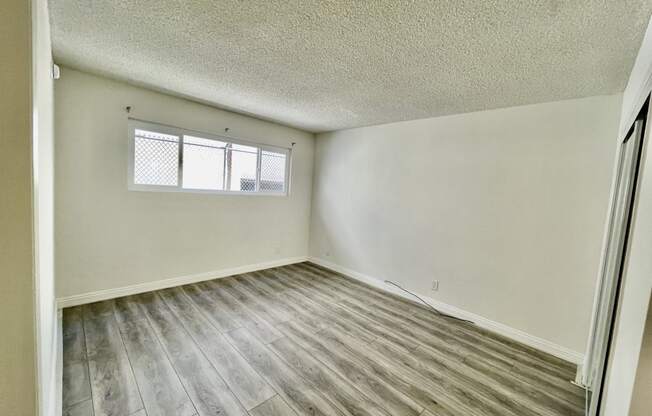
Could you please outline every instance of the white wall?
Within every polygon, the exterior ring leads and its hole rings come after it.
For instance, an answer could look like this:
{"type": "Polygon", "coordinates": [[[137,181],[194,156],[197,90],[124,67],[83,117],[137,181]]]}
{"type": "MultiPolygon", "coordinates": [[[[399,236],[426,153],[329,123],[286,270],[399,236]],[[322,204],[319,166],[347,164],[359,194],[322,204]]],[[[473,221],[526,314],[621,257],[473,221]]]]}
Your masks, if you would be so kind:
{"type": "Polygon", "coordinates": [[[575,351],[579,357],[585,350],[607,207],[621,102],[620,94],[383,125],[317,135],[311,228],[311,255],[374,278],[395,280],[411,290],[575,351]],[[441,281],[438,293],[430,290],[433,278],[441,281]]]}
{"type": "Polygon", "coordinates": [[[55,205],[57,296],[63,297],[253,264],[308,255],[308,242],[314,138],[312,134],[98,77],[63,67],[62,78],[55,84],[56,124],[56,201],[55,205]],[[288,147],[295,141],[292,158],[291,193],[289,197],[227,195],[161,192],[127,191],[127,147],[128,143],[126,106],[132,106],[132,117],[221,135],[228,126],[230,135],[263,143],[288,147]]]}
{"type": "Polygon", "coordinates": [[[40,415],[54,415],[56,410],[57,374],[56,368],[57,346],[57,318],[54,288],[54,175],[53,98],[52,59],[49,18],[47,0],[32,0],[32,9],[33,37],[32,42],[33,92],[33,190],[35,267],[34,274],[37,315],[37,342],[40,415]]]}
{"type": "MultiPolygon", "coordinates": [[[[629,411],[643,337],[649,299],[652,292],[652,222],[652,151],[649,117],[642,159],[642,169],[632,227],[627,263],[625,267],[615,330],[607,376],[603,406],[601,415],[607,416],[618,415],[627,415],[629,411]]],[[[649,25],[624,94],[620,134],[618,139],[622,140],[652,88],[652,21],[649,25]]]]}

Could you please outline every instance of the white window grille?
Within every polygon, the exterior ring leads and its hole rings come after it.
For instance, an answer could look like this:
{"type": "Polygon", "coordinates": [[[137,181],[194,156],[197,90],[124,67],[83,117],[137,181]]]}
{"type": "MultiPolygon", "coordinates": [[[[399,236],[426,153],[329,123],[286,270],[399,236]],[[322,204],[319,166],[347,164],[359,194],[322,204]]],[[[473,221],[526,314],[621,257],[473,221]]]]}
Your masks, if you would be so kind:
{"type": "Polygon", "coordinates": [[[253,143],[239,140],[131,119],[129,123],[130,138],[129,189],[148,191],[206,192],[234,194],[267,195],[287,195],[288,190],[290,159],[290,149],[253,143]]]}

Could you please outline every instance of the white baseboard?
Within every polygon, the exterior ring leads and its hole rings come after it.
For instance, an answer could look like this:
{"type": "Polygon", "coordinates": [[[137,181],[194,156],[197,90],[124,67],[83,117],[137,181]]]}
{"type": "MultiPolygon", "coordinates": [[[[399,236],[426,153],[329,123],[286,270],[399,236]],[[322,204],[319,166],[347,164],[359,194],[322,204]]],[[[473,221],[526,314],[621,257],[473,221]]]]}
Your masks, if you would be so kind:
{"type": "Polygon", "coordinates": [[[57,299],[57,305],[59,309],[110,299],[173,287],[245,273],[302,262],[307,261],[308,257],[294,257],[267,262],[252,264],[214,271],[165,279],[122,287],[102,290],[64,297],[57,299]]]}
{"type": "MultiPolygon", "coordinates": [[[[522,331],[491,320],[481,316],[419,294],[420,296],[434,307],[444,313],[474,322],[478,326],[509,338],[526,345],[578,365],[582,364],[584,358],[583,354],[541,338],[532,335],[522,331]]],[[[397,288],[387,284],[381,280],[355,271],[319,258],[313,257],[308,257],[309,261],[321,266],[327,268],[385,291],[402,297],[410,300],[415,301],[413,297],[397,288]]]]}

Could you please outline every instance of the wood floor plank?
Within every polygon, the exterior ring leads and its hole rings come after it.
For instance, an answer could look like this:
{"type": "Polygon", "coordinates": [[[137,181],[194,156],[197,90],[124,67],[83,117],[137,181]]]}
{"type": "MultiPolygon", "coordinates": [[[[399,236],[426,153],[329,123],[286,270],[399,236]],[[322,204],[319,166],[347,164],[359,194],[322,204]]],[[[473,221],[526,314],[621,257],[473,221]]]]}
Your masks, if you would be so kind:
{"type": "Polygon", "coordinates": [[[247,328],[253,334],[259,337],[265,344],[273,341],[283,336],[274,328],[274,326],[266,320],[267,315],[263,314],[258,315],[256,312],[238,300],[225,289],[231,278],[212,281],[208,281],[201,284],[201,287],[207,289],[207,293],[212,297],[215,303],[220,305],[222,309],[226,309],[230,311],[234,320],[240,323],[240,326],[247,328]]]}
{"type": "Polygon", "coordinates": [[[114,314],[111,300],[95,304],[87,305],[84,308],[84,332],[86,341],[94,411],[95,416],[110,416],[129,415],[144,408],[140,395],[119,330],[114,314]]]}
{"type": "MultiPolygon", "coordinates": [[[[336,329],[324,330],[321,334],[328,346],[332,343],[343,346],[355,354],[375,365],[383,367],[396,378],[404,378],[406,383],[414,383],[428,386],[428,391],[435,393],[438,403],[447,410],[452,412],[462,408],[466,408],[465,413],[471,414],[502,415],[515,415],[524,416],[537,414],[522,406],[516,405],[509,398],[494,390],[480,384],[476,384],[468,377],[462,383],[457,374],[447,373],[434,373],[424,374],[419,371],[419,362],[412,357],[413,352],[406,352],[398,348],[397,353],[386,355],[380,354],[372,347],[382,340],[378,340],[369,346],[364,345],[343,333],[338,333],[336,329]]],[[[457,363],[453,359],[450,363],[457,363]]]]}
{"type": "Polygon", "coordinates": [[[187,331],[245,408],[249,410],[272,398],[276,393],[222,335],[194,305],[181,289],[175,288],[159,292],[166,304],[183,325],[187,331]]]}
{"type": "Polygon", "coordinates": [[[552,367],[538,358],[514,349],[506,345],[501,346],[477,336],[461,331],[457,331],[448,325],[434,324],[416,319],[414,315],[405,315],[384,305],[374,304],[366,304],[358,299],[347,299],[347,302],[352,302],[361,307],[381,312],[383,316],[396,320],[403,325],[422,330],[435,335],[438,341],[442,341],[450,345],[454,345],[473,354],[495,361],[509,365],[520,364],[535,371],[546,373],[563,381],[567,381],[575,376],[558,367],[552,367]]]}
{"type": "Polygon", "coordinates": [[[271,305],[271,300],[266,297],[264,301],[260,301],[247,287],[242,284],[242,276],[239,276],[238,279],[230,278],[216,283],[238,301],[260,316],[264,316],[267,321],[272,325],[275,325],[290,318],[278,314],[276,310],[271,305]]]}
{"type": "Polygon", "coordinates": [[[248,413],[252,416],[296,416],[296,414],[279,395],[275,395],[275,396],[253,409],[248,413]]]}
{"type": "Polygon", "coordinates": [[[532,366],[517,367],[517,363],[507,355],[493,354],[468,343],[461,343],[457,340],[451,338],[446,334],[439,331],[412,325],[410,320],[396,315],[390,315],[378,308],[370,309],[357,302],[348,299],[340,303],[345,307],[350,309],[382,324],[387,328],[395,328],[402,336],[419,343],[421,346],[445,352],[448,357],[457,357],[460,361],[474,358],[495,367],[500,371],[516,376],[514,368],[518,373],[518,377],[536,385],[564,391],[563,395],[575,396],[575,399],[571,399],[571,404],[583,401],[582,395],[577,395],[577,389],[565,380],[551,375],[532,366]],[[428,332],[437,335],[432,337],[428,332]]]}
{"type": "Polygon", "coordinates": [[[527,362],[532,363],[532,366],[550,372],[550,374],[556,374],[559,378],[567,380],[574,378],[576,370],[576,366],[548,354],[538,352],[534,352],[532,348],[523,345],[514,341],[509,341],[501,337],[496,334],[488,335],[490,331],[484,330],[476,326],[458,322],[448,319],[439,317],[431,313],[425,311],[411,315],[412,319],[429,328],[437,328],[459,338],[493,351],[497,353],[506,355],[518,362],[527,362]]]}
{"type": "Polygon", "coordinates": [[[584,390],[574,385],[567,380],[560,380],[543,372],[535,371],[530,368],[523,367],[519,364],[515,364],[509,374],[522,382],[531,384],[541,389],[555,392],[555,394],[578,406],[584,406],[585,401],[584,394],[584,390]]]}
{"type": "MultiPolygon", "coordinates": [[[[374,316],[374,319],[379,323],[390,329],[398,327],[415,328],[425,331],[419,336],[413,336],[413,338],[417,338],[423,342],[427,342],[430,338],[439,348],[449,348],[449,353],[453,354],[466,344],[456,338],[452,337],[449,332],[445,332],[441,331],[437,328],[426,328],[418,323],[408,321],[412,315],[403,312],[391,309],[388,305],[374,304],[371,308],[369,303],[364,301],[364,295],[362,298],[349,293],[343,292],[343,298],[340,304],[350,307],[352,303],[362,310],[369,312],[366,317],[374,316]],[[385,318],[380,321],[379,317],[375,316],[377,311],[383,312],[380,317],[385,318]],[[435,338],[427,334],[437,330],[435,338]]],[[[511,368],[512,362],[508,357],[497,356],[497,360],[502,360],[506,368],[511,368]]],[[[469,344],[471,348],[475,348],[474,344],[469,344]]],[[[316,290],[320,290],[318,284],[316,290]]]]}
{"type": "Polygon", "coordinates": [[[242,323],[235,319],[234,315],[227,309],[223,308],[220,304],[216,303],[210,295],[208,291],[203,290],[199,285],[186,285],[181,288],[192,300],[194,304],[198,306],[203,311],[214,326],[221,332],[227,332],[241,327],[242,323]]]}
{"type": "MultiPolygon", "coordinates": [[[[83,317],[82,306],[77,306],[75,307],[64,308],[62,311],[62,333],[64,336],[69,333],[83,331],[83,317]]],[[[64,348],[64,355],[66,352],[64,348]]]]}
{"type": "Polygon", "coordinates": [[[294,274],[285,268],[280,268],[270,272],[273,274],[282,282],[298,290],[312,290],[313,294],[312,299],[323,303],[334,304],[338,303],[342,299],[343,294],[329,289],[323,290],[323,284],[315,280],[307,279],[300,274],[294,274]]]}
{"type": "Polygon", "coordinates": [[[301,416],[317,416],[325,415],[334,416],[342,414],[334,405],[312,387],[286,364],[281,360],[246,329],[242,328],[228,333],[227,337],[230,341],[243,355],[250,363],[267,381],[296,413],[301,416]]]}
{"type": "Polygon", "coordinates": [[[562,390],[564,395],[575,396],[574,402],[583,400],[581,395],[578,396],[576,388],[566,381],[529,367],[517,367],[516,363],[505,356],[497,356],[472,346],[464,345],[450,339],[444,334],[438,334],[435,338],[423,335],[423,329],[415,328],[408,324],[396,321],[392,317],[388,317],[378,310],[373,315],[369,309],[359,305],[355,305],[345,301],[344,306],[371,319],[375,320],[383,324],[388,328],[394,328],[409,340],[413,340],[423,346],[444,352],[450,357],[457,356],[460,361],[468,359],[476,358],[487,364],[495,367],[500,371],[511,374],[515,377],[546,389],[562,390]]]}
{"type": "Polygon", "coordinates": [[[278,281],[278,278],[275,273],[278,270],[282,268],[269,268],[271,269],[266,269],[256,272],[256,279],[271,288],[279,294],[281,294],[286,290],[284,286],[280,285],[278,281]]]}
{"type": "Polygon", "coordinates": [[[149,293],[138,296],[144,306],[144,312],[152,326],[200,416],[245,416],[246,412],[214,368],[177,319],[170,311],[158,294],[149,293]]]}
{"type": "Polygon", "coordinates": [[[62,411],[62,416],[93,416],[93,404],[91,398],[82,402],[80,402],[62,411]]]}
{"type": "MultiPolygon", "coordinates": [[[[368,309],[357,303],[347,299],[340,303],[341,306],[355,313],[357,313],[383,326],[386,330],[395,332],[398,336],[405,337],[410,340],[419,345],[425,345],[440,350],[448,355],[461,361],[469,352],[462,349],[458,343],[452,342],[448,342],[426,331],[405,324],[401,320],[375,309],[368,309]]],[[[512,368],[513,362],[505,358],[501,357],[496,360],[496,364],[508,371],[512,368]]]]}
{"type": "Polygon", "coordinates": [[[291,266],[323,277],[331,277],[331,279],[322,279],[322,283],[339,284],[361,289],[358,294],[359,299],[366,298],[376,305],[382,305],[387,308],[393,308],[396,313],[402,314],[406,312],[406,305],[412,305],[410,310],[413,310],[416,319],[424,319],[439,326],[443,326],[455,332],[463,331],[471,334],[484,343],[491,343],[501,348],[517,351],[524,356],[525,360],[543,361],[550,368],[562,372],[562,378],[574,377],[576,366],[568,362],[534,349],[482,328],[435,315],[425,306],[415,301],[411,302],[391,294],[382,293],[360,282],[355,281],[345,276],[329,271],[311,263],[304,263],[291,266]]]}
{"type": "MultiPolygon", "coordinates": [[[[254,294],[246,288],[240,288],[240,296],[253,298],[252,300],[261,305],[271,304],[276,310],[280,310],[281,318],[276,320],[276,324],[291,320],[298,320],[312,328],[316,331],[324,328],[329,324],[322,319],[315,317],[307,310],[292,302],[288,302],[287,296],[291,292],[280,285],[281,290],[271,285],[270,280],[266,278],[265,274],[261,272],[255,272],[251,274],[243,275],[242,280],[255,286],[258,289],[254,294]]],[[[236,285],[235,289],[239,289],[236,285]]]]}
{"type": "MultiPolygon", "coordinates": [[[[352,312],[326,299],[320,298],[319,292],[315,289],[300,285],[287,279],[279,274],[277,274],[277,281],[279,285],[283,285],[287,288],[286,296],[292,298],[293,302],[303,305],[307,310],[311,310],[311,308],[305,306],[305,302],[309,302],[313,307],[320,308],[324,311],[331,317],[335,316],[340,318],[357,328],[363,328],[361,329],[369,334],[367,336],[371,338],[380,336],[391,339],[396,343],[407,349],[416,349],[417,343],[395,332],[380,325],[373,320],[361,315],[352,312]]],[[[327,318],[325,327],[331,326],[331,319],[327,318]]]]}
{"type": "MultiPolygon", "coordinates": [[[[441,376],[430,379],[417,374],[409,368],[402,368],[399,363],[392,359],[380,359],[372,350],[363,347],[358,351],[350,349],[348,345],[337,342],[330,342],[324,338],[324,334],[332,331],[328,329],[318,334],[322,348],[331,351],[337,351],[359,365],[371,369],[368,371],[384,380],[391,380],[393,386],[432,412],[443,415],[453,415],[460,414],[477,416],[498,415],[504,414],[463,389],[450,390],[450,386],[441,376]]],[[[294,334],[300,338],[301,333],[294,334]]]]}
{"type": "Polygon", "coordinates": [[[423,407],[400,391],[395,388],[395,380],[391,380],[391,384],[385,379],[375,374],[375,369],[359,359],[348,354],[340,348],[333,348],[332,345],[326,346],[320,342],[316,335],[309,332],[294,322],[288,322],[278,326],[283,333],[303,348],[307,350],[328,367],[346,379],[355,380],[356,387],[390,413],[400,415],[418,415],[422,411],[423,407]]]}
{"type": "Polygon", "coordinates": [[[62,366],[62,408],[65,409],[77,403],[91,399],[91,389],[88,371],[88,365],[86,362],[76,361],[78,362],[67,363],[62,366]]]}
{"type": "Polygon", "coordinates": [[[67,308],[63,310],[62,324],[64,329],[62,332],[63,337],[62,390],[62,408],[66,409],[75,404],[91,399],[91,389],[88,371],[88,366],[85,337],[83,328],[82,307],[75,307],[73,308],[67,308]]]}
{"type": "Polygon", "coordinates": [[[325,329],[327,327],[334,326],[348,333],[354,333],[366,342],[372,342],[378,335],[369,330],[366,325],[360,325],[360,323],[345,317],[341,317],[337,305],[331,305],[325,306],[322,304],[317,303],[308,298],[292,290],[285,291],[284,297],[295,305],[300,306],[303,311],[308,312],[309,315],[321,322],[315,326],[311,326],[307,322],[308,327],[317,330],[325,329]]]}
{"type": "Polygon", "coordinates": [[[280,267],[64,310],[63,416],[153,416],[158,414],[241,416],[310,416],[318,415],[337,416],[580,416],[584,411],[584,392],[568,382],[576,370],[574,365],[484,329],[435,314],[425,306],[308,262],[280,267]]]}
{"type": "MultiPolygon", "coordinates": [[[[395,323],[387,321],[379,321],[372,310],[342,307],[342,301],[335,303],[320,298],[318,289],[298,285],[295,283],[280,280],[285,284],[300,292],[304,299],[308,299],[333,314],[339,316],[364,328],[376,336],[382,336],[390,338],[407,349],[412,349],[416,348],[419,342],[416,338],[403,334],[396,330],[395,323]]],[[[442,348],[448,348],[452,354],[457,354],[457,350],[443,343],[442,348]]]]}
{"type": "Polygon", "coordinates": [[[269,348],[279,356],[299,374],[312,383],[344,413],[351,416],[390,416],[387,412],[366,397],[347,380],[331,370],[289,339],[283,338],[269,345],[269,348]]]}
{"type": "Polygon", "coordinates": [[[540,385],[536,385],[529,381],[521,379],[514,375],[513,369],[511,372],[503,372],[498,370],[494,367],[485,363],[481,360],[474,357],[466,357],[463,364],[467,367],[475,370],[490,378],[492,382],[509,388],[517,394],[521,394],[538,403],[557,412],[553,414],[572,415],[584,415],[584,399],[567,393],[564,389],[557,388],[557,386],[551,386],[548,388],[541,388],[540,385]]]}
{"type": "Polygon", "coordinates": [[[351,338],[347,338],[346,334],[337,334],[334,330],[322,335],[333,339],[345,344],[355,352],[364,352],[369,359],[387,363],[391,366],[400,366],[412,373],[416,372],[429,380],[439,382],[447,396],[456,396],[457,400],[476,405],[477,409],[483,409],[489,413],[489,409],[498,414],[533,415],[547,415],[551,414],[545,406],[540,406],[524,396],[519,396],[518,392],[494,382],[482,373],[473,370],[454,360],[449,359],[435,351],[435,355],[423,354],[420,347],[416,351],[406,352],[398,348],[394,348],[391,343],[379,340],[364,348],[351,338]]]}
{"type": "Polygon", "coordinates": [[[497,354],[490,350],[481,349],[477,347],[473,340],[459,339],[452,335],[450,331],[441,330],[438,326],[427,326],[415,320],[409,315],[404,315],[386,308],[381,305],[375,305],[371,307],[358,299],[348,298],[341,303],[350,308],[354,308],[359,311],[364,310],[372,310],[379,320],[382,319],[387,325],[398,326],[411,329],[413,335],[426,343],[433,341],[432,347],[437,347],[443,342],[450,346],[454,346],[458,350],[468,350],[478,355],[492,359],[510,369],[515,361],[513,357],[506,354],[497,354]],[[424,334],[435,335],[430,337],[424,334]]]}
{"type": "MultiPolygon", "coordinates": [[[[507,353],[497,355],[475,347],[472,340],[461,343],[456,339],[451,339],[448,334],[437,330],[431,327],[425,327],[417,325],[420,329],[438,334],[435,341],[439,348],[450,346],[456,346],[456,348],[470,349],[473,353],[478,354],[490,363],[492,358],[496,360],[493,364],[500,366],[504,372],[508,372],[513,371],[515,361],[514,356],[507,353]],[[445,344],[441,344],[442,340],[445,344]]],[[[556,379],[538,369],[536,365],[532,365],[525,367],[525,372],[521,368],[522,377],[527,376],[530,383],[534,381],[544,384],[545,388],[550,389],[557,389],[562,388],[565,390],[574,389],[574,392],[569,394],[577,394],[579,390],[562,379],[556,379]]],[[[383,315],[390,320],[382,321],[388,328],[393,327],[406,327],[413,328],[415,323],[401,316],[397,312],[391,316],[383,315]],[[398,322],[393,322],[393,319],[398,319],[398,322]]],[[[376,313],[379,309],[382,312],[388,312],[380,305],[374,305],[371,307],[348,297],[344,303],[353,301],[359,308],[358,312],[367,313],[372,310],[376,313]]],[[[378,320],[378,316],[367,314],[368,318],[378,320]]],[[[575,400],[570,401],[571,405],[576,405],[578,401],[576,396],[575,400]]],[[[424,337],[419,337],[421,342],[426,341],[424,337]]],[[[583,400],[580,393],[579,401],[583,400]]],[[[452,355],[452,351],[448,351],[449,355],[452,355]]]]}
{"type": "Polygon", "coordinates": [[[197,412],[181,383],[172,365],[168,359],[147,319],[140,309],[138,301],[133,297],[123,297],[115,300],[115,311],[118,324],[146,411],[148,416],[192,416],[197,412]]]}
{"type": "Polygon", "coordinates": [[[320,281],[325,284],[337,285],[353,289],[360,296],[367,296],[378,300],[380,303],[393,305],[398,308],[402,309],[404,313],[409,314],[414,313],[422,309],[422,306],[414,302],[409,302],[397,295],[381,291],[365,283],[360,282],[337,273],[323,269],[311,263],[308,262],[297,265],[303,273],[300,272],[296,273],[302,276],[307,272],[311,271],[321,277],[320,281]]]}
{"type": "MultiPolygon", "coordinates": [[[[482,371],[478,371],[478,366],[469,366],[467,362],[458,362],[434,349],[420,347],[415,351],[408,352],[394,346],[387,340],[379,339],[368,347],[364,348],[358,347],[357,352],[369,355],[369,347],[385,356],[396,360],[418,371],[428,369],[423,374],[431,379],[444,376],[446,380],[455,386],[446,388],[448,392],[467,387],[499,404],[509,407],[517,414],[526,414],[532,409],[536,414],[552,416],[558,414],[576,415],[580,409],[543,395],[536,389],[530,388],[517,380],[509,377],[509,373],[500,372],[491,366],[485,366],[482,371]]],[[[342,341],[344,334],[337,336],[336,327],[331,330],[320,333],[325,337],[330,334],[335,334],[338,341],[342,341]]]]}

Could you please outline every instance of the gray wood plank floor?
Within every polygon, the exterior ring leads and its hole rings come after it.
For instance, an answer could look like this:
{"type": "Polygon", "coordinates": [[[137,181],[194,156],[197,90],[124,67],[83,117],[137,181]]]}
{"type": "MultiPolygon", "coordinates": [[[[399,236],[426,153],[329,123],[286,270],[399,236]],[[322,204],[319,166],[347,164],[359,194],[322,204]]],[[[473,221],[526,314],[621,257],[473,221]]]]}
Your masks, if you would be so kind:
{"type": "Polygon", "coordinates": [[[423,306],[386,293],[310,263],[303,263],[71,308],[63,310],[63,414],[71,416],[209,416],[313,416],[317,415],[340,416],[571,416],[584,414],[584,391],[568,382],[574,378],[574,365],[472,325],[438,316],[423,306]]]}

